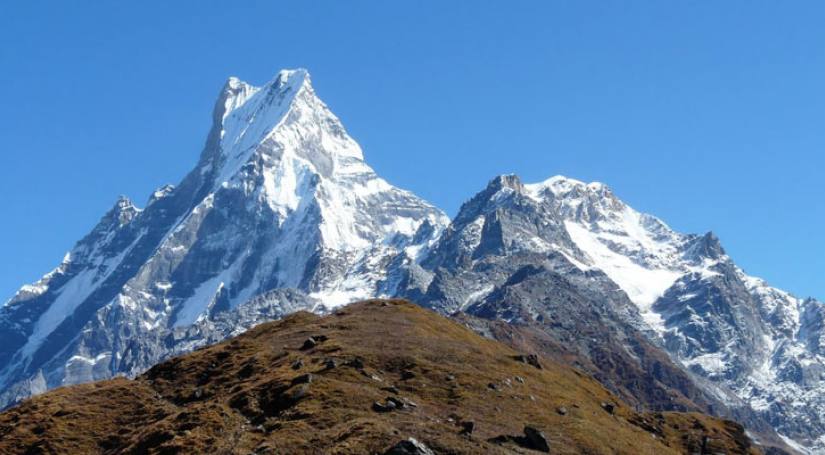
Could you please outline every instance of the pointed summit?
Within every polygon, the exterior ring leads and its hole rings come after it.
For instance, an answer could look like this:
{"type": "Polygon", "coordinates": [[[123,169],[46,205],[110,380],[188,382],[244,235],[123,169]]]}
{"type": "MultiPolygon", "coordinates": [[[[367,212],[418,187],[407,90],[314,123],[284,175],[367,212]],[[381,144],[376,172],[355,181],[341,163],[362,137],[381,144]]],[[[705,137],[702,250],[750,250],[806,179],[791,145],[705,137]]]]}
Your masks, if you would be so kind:
{"type": "Polygon", "coordinates": [[[519,177],[514,174],[503,174],[491,180],[488,184],[487,189],[494,192],[507,188],[520,192],[523,191],[524,187],[519,177]]]}
{"type": "Polygon", "coordinates": [[[686,248],[685,257],[700,261],[704,259],[717,260],[724,256],[726,254],[718,237],[712,232],[707,232],[705,235],[697,236],[687,244],[686,248]]]}
{"type": "MultiPolygon", "coordinates": [[[[439,209],[380,178],[364,161],[360,146],[349,136],[340,121],[317,96],[304,69],[283,70],[260,88],[230,77],[222,87],[213,114],[213,123],[198,165],[177,185],[157,189],[142,211],[126,199],[120,199],[95,228],[74,247],[67,261],[38,283],[23,288],[14,302],[0,310],[0,408],[19,395],[5,392],[26,387],[42,370],[48,387],[137,372],[182,346],[154,345],[166,333],[223,314],[232,328],[277,317],[288,311],[317,308],[318,301],[329,307],[379,295],[393,286],[389,278],[398,275],[375,264],[402,265],[422,258],[449,221],[439,209]],[[243,307],[252,297],[283,290],[285,298],[268,299],[243,307]]],[[[200,333],[198,342],[185,349],[206,341],[207,333],[200,333]]]]}

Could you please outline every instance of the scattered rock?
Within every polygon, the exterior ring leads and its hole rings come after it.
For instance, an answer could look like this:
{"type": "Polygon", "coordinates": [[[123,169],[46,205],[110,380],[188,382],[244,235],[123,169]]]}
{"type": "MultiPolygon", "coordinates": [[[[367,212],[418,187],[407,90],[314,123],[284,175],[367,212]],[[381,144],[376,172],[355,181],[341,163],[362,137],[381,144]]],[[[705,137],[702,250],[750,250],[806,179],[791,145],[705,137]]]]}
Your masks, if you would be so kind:
{"type": "Polygon", "coordinates": [[[383,455],[435,455],[427,446],[413,438],[408,438],[410,439],[398,443],[386,451],[383,455]]]}
{"type": "Polygon", "coordinates": [[[451,374],[449,374],[446,376],[446,380],[451,382],[454,381],[455,381],[455,376],[451,374]]]}
{"type": "Polygon", "coordinates": [[[283,400],[283,404],[287,407],[291,407],[304,398],[309,394],[309,384],[301,384],[287,390],[282,396],[283,400]]]}
{"type": "Polygon", "coordinates": [[[303,350],[308,350],[313,348],[317,346],[318,342],[312,337],[308,337],[304,342],[300,349],[303,350]]]}
{"type": "Polygon", "coordinates": [[[348,361],[346,365],[356,369],[361,370],[364,368],[364,364],[362,359],[358,358],[356,358],[349,361],[348,361]]]}
{"type": "Polygon", "coordinates": [[[311,349],[315,347],[320,343],[325,341],[329,338],[324,335],[315,335],[307,338],[300,349],[305,350],[311,349]]]}
{"type": "Polygon", "coordinates": [[[387,387],[383,387],[381,390],[387,391],[396,395],[400,393],[399,389],[397,387],[393,386],[389,386],[387,387]]]}
{"type": "Polygon", "coordinates": [[[530,426],[525,426],[523,431],[525,435],[521,436],[502,435],[489,439],[487,441],[496,444],[513,443],[521,447],[541,452],[548,453],[550,452],[549,443],[542,431],[530,426]]]}
{"type": "Polygon", "coordinates": [[[511,441],[515,442],[514,437],[505,435],[501,435],[488,439],[488,442],[495,444],[503,444],[511,441]]]}
{"type": "Polygon", "coordinates": [[[555,409],[558,414],[563,416],[568,414],[568,410],[566,407],[562,406],[559,407],[555,409]]]}
{"type": "Polygon", "coordinates": [[[338,365],[337,361],[334,359],[329,359],[325,360],[324,365],[324,366],[326,370],[335,369],[338,365]]]}
{"type": "Polygon", "coordinates": [[[523,384],[525,383],[525,379],[523,377],[519,376],[515,376],[515,380],[520,383],[523,384]]]}
{"type": "Polygon", "coordinates": [[[389,404],[389,402],[393,404],[395,408],[399,409],[403,409],[407,407],[407,403],[401,399],[391,396],[387,397],[385,401],[389,404]]]}
{"type": "Polygon", "coordinates": [[[500,387],[496,384],[491,382],[490,384],[489,382],[487,386],[492,390],[499,391],[500,389],[500,387]]]}
{"type": "Polygon", "coordinates": [[[310,383],[314,380],[314,376],[310,373],[309,373],[298,376],[291,381],[293,385],[298,384],[306,384],[310,383]]]}
{"type": "Polygon", "coordinates": [[[615,405],[611,403],[603,402],[601,404],[602,409],[603,409],[610,414],[614,414],[615,409],[615,405]]]}
{"type": "Polygon", "coordinates": [[[518,355],[513,358],[520,362],[528,364],[538,369],[543,369],[536,354],[531,354],[527,355],[518,355]]]}
{"type": "Polygon", "coordinates": [[[462,428],[459,434],[464,435],[470,435],[473,433],[475,425],[474,422],[470,421],[466,421],[461,423],[462,428]]]}
{"type": "Polygon", "coordinates": [[[377,401],[372,404],[372,410],[376,412],[383,413],[394,411],[396,409],[396,405],[392,402],[387,402],[383,404],[377,401]]]}
{"type": "Polygon", "coordinates": [[[531,426],[525,426],[523,430],[527,444],[524,445],[524,447],[542,452],[549,453],[550,449],[549,444],[543,432],[531,426]]]}
{"type": "Polygon", "coordinates": [[[304,363],[303,360],[299,359],[298,358],[291,366],[291,368],[294,370],[298,370],[304,367],[304,363]]]}
{"type": "Polygon", "coordinates": [[[408,380],[413,378],[416,376],[415,373],[414,373],[410,371],[406,370],[401,373],[401,380],[408,380]]]}

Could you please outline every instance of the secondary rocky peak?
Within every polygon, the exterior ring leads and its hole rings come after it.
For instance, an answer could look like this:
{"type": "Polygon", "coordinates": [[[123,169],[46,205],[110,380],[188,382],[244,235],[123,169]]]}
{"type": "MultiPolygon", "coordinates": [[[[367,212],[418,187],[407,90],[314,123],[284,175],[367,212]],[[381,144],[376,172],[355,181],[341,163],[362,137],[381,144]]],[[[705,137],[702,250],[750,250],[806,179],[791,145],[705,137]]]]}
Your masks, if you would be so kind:
{"type": "Polygon", "coordinates": [[[686,257],[699,260],[704,259],[718,260],[727,254],[721,244],[720,239],[711,231],[701,236],[696,236],[689,244],[686,250],[686,257]]]}
{"type": "Polygon", "coordinates": [[[462,205],[456,218],[453,223],[453,228],[462,229],[465,224],[474,222],[487,213],[496,210],[498,206],[513,197],[518,198],[518,195],[524,194],[525,188],[518,176],[511,174],[497,176],[491,180],[483,190],[479,192],[469,200],[462,205]]]}
{"type": "Polygon", "coordinates": [[[112,227],[121,227],[131,222],[140,211],[127,196],[121,195],[109,211],[104,215],[97,228],[103,228],[108,229],[112,227]]]}
{"type": "Polygon", "coordinates": [[[524,190],[524,186],[518,176],[514,174],[505,174],[496,177],[489,182],[487,186],[488,191],[496,192],[506,188],[520,192],[524,190]]]}

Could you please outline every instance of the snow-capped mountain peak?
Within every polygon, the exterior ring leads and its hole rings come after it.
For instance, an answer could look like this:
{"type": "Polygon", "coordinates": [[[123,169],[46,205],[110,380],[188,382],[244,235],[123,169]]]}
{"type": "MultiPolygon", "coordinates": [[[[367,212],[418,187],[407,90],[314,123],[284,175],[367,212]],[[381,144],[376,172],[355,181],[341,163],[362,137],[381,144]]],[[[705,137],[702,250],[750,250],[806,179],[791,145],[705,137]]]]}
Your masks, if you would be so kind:
{"type": "Polygon", "coordinates": [[[678,233],[656,217],[634,210],[603,183],[587,183],[560,175],[536,184],[523,184],[517,176],[509,175],[493,179],[488,186],[465,203],[424,266],[436,275],[421,300],[443,311],[476,311],[510,321],[526,318],[557,318],[541,314],[541,302],[558,303],[560,289],[551,289],[552,274],[541,278],[547,282],[528,284],[528,276],[541,276],[542,271],[555,270],[573,283],[585,283],[586,292],[599,294],[598,301],[611,301],[617,314],[644,333],[686,369],[700,377],[708,393],[735,409],[747,402],[759,418],[772,423],[780,433],[803,445],[825,451],[825,439],[818,435],[825,426],[825,398],[821,395],[825,330],[825,306],[814,300],[803,301],[745,274],[727,254],[713,231],[700,235],[678,233]],[[615,292],[621,290],[635,309],[624,310],[615,292]]]}
{"type": "Polygon", "coordinates": [[[239,318],[274,317],[288,309],[318,309],[318,298],[328,307],[383,294],[395,266],[417,261],[449,222],[441,211],[412,194],[386,183],[364,162],[362,150],[314,91],[307,71],[286,69],[260,88],[231,77],[222,88],[213,113],[210,133],[196,168],[177,186],[167,185],[153,192],[145,209],[139,209],[126,199],[120,199],[92,232],[77,244],[65,262],[37,283],[23,288],[0,313],[0,389],[6,391],[1,403],[43,388],[138,371],[170,352],[160,346],[159,333],[182,330],[235,312],[239,318]],[[255,296],[286,288],[301,290],[273,300],[256,301],[255,308],[264,307],[258,316],[248,315],[243,304],[255,296]]]}
{"type": "Polygon", "coordinates": [[[780,432],[805,441],[806,445],[825,449],[825,438],[812,437],[811,428],[825,428],[825,419],[809,413],[811,409],[825,410],[825,398],[815,391],[822,383],[821,371],[825,371],[822,347],[825,311],[822,304],[814,300],[803,300],[770,286],[763,280],[749,276],[734,264],[715,234],[691,235],[678,233],[656,217],[638,212],[622,201],[604,184],[592,183],[556,176],[538,184],[524,185],[534,198],[551,202],[563,219],[566,230],[578,249],[586,254],[580,266],[601,270],[626,293],[636,305],[643,319],[675,359],[680,361],[692,371],[731,388],[739,398],[749,403],[768,420],[784,422],[778,428],[780,432]],[[794,423],[798,419],[806,421],[801,427],[794,423]]]}

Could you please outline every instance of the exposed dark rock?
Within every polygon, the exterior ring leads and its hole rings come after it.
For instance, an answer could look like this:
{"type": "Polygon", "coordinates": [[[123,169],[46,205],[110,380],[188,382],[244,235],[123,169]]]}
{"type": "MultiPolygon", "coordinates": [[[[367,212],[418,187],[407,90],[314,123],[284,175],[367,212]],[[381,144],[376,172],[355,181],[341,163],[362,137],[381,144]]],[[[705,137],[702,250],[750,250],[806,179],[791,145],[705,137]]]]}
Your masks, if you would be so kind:
{"type": "Polygon", "coordinates": [[[311,383],[314,379],[314,376],[310,373],[306,373],[308,374],[304,374],[297,377],[292,380],[292,384],[307,384],[311,383]]]}
{"type": "Polygon", "coordinates": [[[530,426],[525,426],[524,428],[525,442],[524,447],[543,452],[550,453],[550,447],[546,437],[542,431],[530,426]]]}
{"type": "Polygon", "coordinates": [[[427,446],[413,438],[409,438],[408,440],[401,441],[386,451],[383,455],[435,455],[427,446]]]}
{"type": "Polygon", "coordinates": [[[364,368],[364,364],[362,359],[358,358],[356,358],[347,362],[346,365],[359,370],[364,368]]]}
{"type": "Polygon", "coordinates": [[[471,435],[473,432],[475,428],[475,423],[471,421],[466,421],[461,423],[462,430],[461,428],[460,434],[465,435],[471,435]]]}
{"type": "Polygon", "coordinates": [[[308,350],[313,348],[317,346],[318,342],[312,337],[310,337],[306,339],[301,347],[301,350],[308,350]]]}
{"type": "Polygon", "coordinates": [[[603,409],[607,412],[612,415],[614,413],[615,409],[615,405],[611,403],[603,402],[601,404],[602,409],[603,409]]]}
{"type": "Polygon", "coordinates": [[[396,410],[396,406],[394,402],[388,401],[383,404],[377,401],[373,403],[372,408],[375,412],[385,413],[386,412],[390,412],[396,410]]]}
{"type": "Polygon", "coordinates": [[[513,443],[521,447],[546,453],[550,453],[550,447],[546,437],[542,431],[530,426],[525,426],[523,431],[525,435],[521,436],[502,435],[489,439],[488,442],[499,444],[513,443]]]}
{"type": "Polygon", "coordinates": [[[513,357],[518,361],[528,364],[538,369],[543,369],[536,354],[530,354],[528,355],[520,355],[513,357]]]}
{"type": "Polygon", "coordinates": [[[401,380],[408,380],[414,378],[416,375],[412,371],[406,370],[401,373],[401,380]]]}
{"type": "Polygon", "coordinates": [[[397,409],[403,409],[407,407],[407,403],[401,399],[391,396],[386,398],[386,403],[392,403],[393,406],[397,409]]]}

